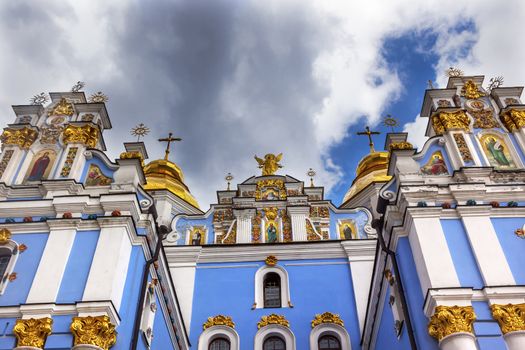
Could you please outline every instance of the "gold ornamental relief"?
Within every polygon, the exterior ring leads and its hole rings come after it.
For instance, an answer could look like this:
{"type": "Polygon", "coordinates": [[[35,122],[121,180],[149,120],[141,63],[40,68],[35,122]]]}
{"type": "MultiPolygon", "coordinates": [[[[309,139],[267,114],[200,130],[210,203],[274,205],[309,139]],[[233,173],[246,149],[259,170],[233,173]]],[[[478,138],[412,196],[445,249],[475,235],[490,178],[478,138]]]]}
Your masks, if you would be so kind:
{"type": "Polygon", "coordinates": [[[455,112],[440,112],[433,115],[431,120],[433,129],[437,135],[441,135],[446,131],[459,129],[464,130],[469,133],[470,129],[470,119],[467,115],[464,110],[460,110],[455,112]]]}
{"type": "Polygon", "coordinates": [[[74,345],[92,345],[97,346],[105,350],[107,350],[115,344],[117,339],[117,333],[115,330],[115,326],[110,322],[110,318],[107,316],[98,316],[94,317],[89,316],[85,317],[74,317],[70,327],[71,332],[74,337],[74,345]]]}
{"type": "Polygon", "coordinates": [[[278,263],[278,259],[274,256],[272,255],[268,255],[265,260],[265,264],[269,266],[274,266],[278,263]]]}
{"type": "Polygon", "coordinates": [[[472,325],[476,318],[473,307],[469,306],[459,307],[461,306],[437,306],[434,313],[432,316],[428,325],[428,329],[429,335],[435,338],[439,341],[450,334],[461,332],[465,332],[472,333],[472,325]]]}
{"type": "Polygon", "coordinates": [[[280,179],[270,179],[258,181],[256,185],[255,198],[257,200],[273,200],[282,199],[280,200],[286,199],[287,193],[284,185],[284,181],[280,179]]]}
{"type": "Polygon", "coordinates": [[[65,98],[61,98],[61,99],[58,104],[54,107],[50,114],[51,116],[64,115],[70,116],[74,114],[74,112],[73,105],[66,100],[65,98]]]}
{"type": "Polygon", "coordinates": [[[503,334],[516,331],[525,331],[525,303],[520,304],[513,304],[501,305],[497,304],[491,305],[491,310],[493,318],[497,321],[500,327],[503,334]]]}
{"type": "Polygon", "coordinates": [[[30,319],[20,319],[16,321],[13,331],[17,339],[17,347],[27,346],[36,348],[43,349],[47,338],[51,333],[53,320],[50,318],[44,318],[36,319],[32,318],[30,319]]]}
{"type": "Polygon", "coordinates": [[[261,320],[257,323],[258,329],[259,329],[266,326],[274,324],[279,325],[286,327],[289,327],[289,321],[282,315],[273,314],[266,316],[262,316],[261,320]]]}
{"type": "Polygon", "coordinates": [[[477,99],[481,97],[487,95],[482,91],[480,89],[473,80],[468,80],[462,88],[461,92],[461,96],[462,96],[468,99],[477,99]]]}
{"type": "Polygon", "coordinates": [[[38,132],[34,130],[26,127],[20,129],[6,128],[0,137],[0,139],[4,145],[16,145],[23,149],[28,149],[34,142],[38,136],[38,132]]]}
{"type": "Polygon", "coordinates": [[[389,145],[389,149],[390,151],[397,150],[405,150],[414,149],[413,145],[410,143],[405,141],[403,142],[396,142],[392,143],[389,145]]]}
{"type": "Polygon", "coordinates": [[[519,129],[525,127],[525,110],[510,109],[510,110],[504,113],[500,117],[500,119],[507,129],[511,132],[517,131],[519,129]]]}
{"type": "Polygon", "coordinates": [[[99,137],[99,133],[98,128],[90,125],[77,126],[73,125],[68,125],[63,132],[63,140],[65,144],[74,143],[80,143],[85,145],[90,148],[96,147],[99,137]]]}
{"type": "Polygon", "coordinates": [[[10,231],[11,230],[5,229],[7,228],[4,228],[0,229],[0,244],[5,244],[10,240],[12,235],[10,231]]]}
{"type": "Polygon", "coordinates": [[[266,154],[263,159],[259,158],[255,155],[254,159],[255,158],[259,165],[258,167],[263,170],[262,171],[262,175],[264,176],[273,175],[278,169],[283,167],[278,163],[281,161],[283,155],[281,153],[277,155],[271,154],[266,154]]]}
{"type": "Polygon", "coordinates": [[[312,320],[311,324],[312,328],[313,328],[321,324],[329,323],[334,324],[336,324],[344,327],[344,322],[343,322],[338,314],[334,314],[330,312],[326,312],[322,314],[316,314],[314,320],[312,320]]]}
{"type": "Polygon", "coordinates": [[[235,324],[230,316],[218,315],[217,316],[209,317],[205,323],[203,325],[203,330],[207,330],[206,329],[211,327],[220,325],[223,326],[227,326],[233,328],[235,328],[235,324]]]}

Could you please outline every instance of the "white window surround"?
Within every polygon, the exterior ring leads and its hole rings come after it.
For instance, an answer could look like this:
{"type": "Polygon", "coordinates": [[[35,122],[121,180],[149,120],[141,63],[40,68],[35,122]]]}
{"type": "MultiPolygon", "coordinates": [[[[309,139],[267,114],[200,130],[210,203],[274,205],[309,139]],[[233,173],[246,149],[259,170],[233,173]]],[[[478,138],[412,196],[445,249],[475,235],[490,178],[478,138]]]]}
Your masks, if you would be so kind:
{"type": "Polygon", "coordinates": [[[254,341],[254,350],[263,350],[263,345],[265,340],[272,336],[277,336],[281,338],[285,341],[286,346],[286,350],[296,350],[295,337],[292,331],[287,327],[279,325],[268,325],[259,329],[255,336],[254,341]]]}
{"type": "Polygon", "coordinates": [[[310,334],[310,350],[318,350],[318,342],[321,337],[327,335],[331,335],[336,337],[340,341],[342,350],[351,350],[350,338],[345,328],[339,325],[331,323],[323,323],[313,328],[310,334]]]}
{"type": "Polygon", "coordinates": [[[3,295],[7,286],[9,283],[9,276],[13,271],[17,260],[20,253],[18,244],[14,240],[10,240],[0,246],[0,249],[6,249],[11,251],[11,257],[8,264],[5,272],[3,276],[0,276],[0,295],[3,295]],[[5,280],[4,279],[5,276],[7,276],[5,280]]]}
{"type": "Polygon", "coordinates": [[[263,266],[258,269],[255,275],[255,298],[254,300],[255,308],[264,308],[264,277],[269,273],[275,273],[279,275],[281,282],[281,307],[284,308],[290,307],[291,303],[290,294],[288,273],[285,269],[279,266],[263,266]]]}
{"type": "Polygon", "coordinates": [[[216,339],[222,337],[228,339],[230,343],[230,350],[240,350],[240,341],[238,333],[233,328],[226,326],[218,325],[208,328],[202,332],[199,338],[198,345],[198,350],[208,350],[211,342],[216,339]]]}

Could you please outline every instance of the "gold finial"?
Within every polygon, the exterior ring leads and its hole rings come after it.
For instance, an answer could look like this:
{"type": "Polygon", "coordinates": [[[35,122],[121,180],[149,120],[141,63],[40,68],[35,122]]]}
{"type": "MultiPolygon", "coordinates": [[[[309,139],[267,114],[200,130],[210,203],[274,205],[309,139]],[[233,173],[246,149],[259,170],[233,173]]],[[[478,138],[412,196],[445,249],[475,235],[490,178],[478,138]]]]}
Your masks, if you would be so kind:
{"type": "Polygon", "coordinates": [[[365,131],[361,132],[357,132],[357,135],[364,135],[368,136],[369,141],[370,153],[374,153],[375,152],[374,145],[372,138],[372,135],[378,135],[381,133],[379,132],[371,131],[369,127],[367,125],[365,128],[365,131]]]}
{"type": "Polygon", "coordinates": [[[316,175],[316,172],[311,168],[310,167],[307,173],[307,174],[310,178],[310,187],[314,187],[313,177],[316,175]]]}
{"type": "Polygon", "coordinates": [[[255,158],[259,165],[259,168],[263,169],[262,170],[262,174],[263,176],[272,175],[280,168],[282,168],[281,164],[277,164],[281,161],[283,155],[281,153],[277,155],[271,154],[267,154],[264,156],[264,160],[260,158],[258,158],[255,154],[255,158]]]}
{"type": "Polygon", "coordinates": [[[460,77],[464,75],[464,73],[461,69],[454,67],[450,67],[446,70],[445,71],[445,75],[450,78],[451,77],[460,77]]]}
{"type": "Polygon", "coordinates": [[[165,155],[164,159],[167,160],[168,160],[170,151],[170,148],[171,142],[176,141],[182,141],[182,139],[180,138],[175,138],[171,136],[174,135],[170,132],[168,137],[166,138],[162,138],[157,140],[160,142],[167,142],[166,150],[165,151],[165,155]]]}
{"type": "Polygon", "coordinates": [[[89,101],[91,103],[104,103],[108,102],[109,98],[103,93],[100,91],[95,93],[90,96],[89,101]]]}
{"type": "Polygon", "coordinates": [[[132,128],[130,132],[132,136],[137,136],[137,142],[141,141],[140,140],[140,137],[144,137],[145,135],[149,134],[150,130],[145,124],[141,123],[139,124],[133,128],[132,128]]]}
{"type": "Polygon", "coordinates": [[[230,173],[229,173],[225,176],[225,180],[227,181],[227,188],[228,192],[230,190],[230,186],[231,182],[234,178],[232,174],[230,173]]]}
{"type": "Polygon", "coordinates": [[[389,114],[387,114],[383,121],[383,125],[391,128],[391,132],[395,132],[395,127],[399,126],[398,120],[394,117],[389,114]]]}
{"type": "Polygon", "coordinates": [[[33,96],[30,100],[31,105],[41,105],[46,103],[49,101],[49,97],[48,96],[45,92],[40,92],[42,93],[33,96]]]}

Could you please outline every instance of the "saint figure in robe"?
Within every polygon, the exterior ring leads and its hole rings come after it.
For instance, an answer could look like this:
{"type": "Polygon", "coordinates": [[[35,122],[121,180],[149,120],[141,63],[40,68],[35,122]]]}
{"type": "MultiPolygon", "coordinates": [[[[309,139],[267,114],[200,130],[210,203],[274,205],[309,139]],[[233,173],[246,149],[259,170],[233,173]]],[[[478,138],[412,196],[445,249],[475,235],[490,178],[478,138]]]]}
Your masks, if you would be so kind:
{"type": "Polygon", "coordinates": [[[27,179],[29,181],[37,181],[42,180],[46,170],[50,163],[49,152],[44,152],[44,154],[34,162],[33,167],[27,179]]]}
{"type": "Polygon", "coordinates": [[[345,225],[343,230],[344,238],[345,239],[352,239],[352,232],[351,228],[347,225],[345,225]]]}
{"type": "Polygon", "coordinates": [[[273,223],[270,223],[267,229],[267,241],[270,243],[277,242],[277,230],[273,223]]]}
{"type": "Polygon", "coordinates": [[[490,137],[487,142],[486,144],[489,151],[499,166],[510,166],[510,163],[504,153],[504,148],[502,144],[500,142],[496,141],[494,137],[490,137]]]}
{"type": "Polygon", "coordinates": [[[198,232],[194,234],[193,237],[192,241],[192,245],[200,245],[201,243],[201,234],[202,233],[198,232]]]}

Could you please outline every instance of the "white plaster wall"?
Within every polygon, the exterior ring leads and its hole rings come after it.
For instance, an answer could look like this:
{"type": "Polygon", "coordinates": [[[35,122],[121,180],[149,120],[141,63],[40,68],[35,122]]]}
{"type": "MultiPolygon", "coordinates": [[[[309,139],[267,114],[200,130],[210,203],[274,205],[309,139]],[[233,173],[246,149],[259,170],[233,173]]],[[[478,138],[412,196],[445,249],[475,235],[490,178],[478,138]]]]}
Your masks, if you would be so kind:
{"type": "Polygon", "coordinates": [[[366,261],[355,261],[351,263],[351,275],[354,288],[354,292],[359,323],[361,333],[362,333],[366,316],[366,313],[371,282],[373,272],[374,260],[370,260],[366,261]]]}
{"type": "Polygon", "coordinates": [[[190,329],[192,313],[195,278],[196,268],[196,264],[186,264],[188,265],[180,266],[170,267],[170,271],[174,284],[175,289],[181,310],[182,315],[187,332],[190,333],[190,329]]]}

